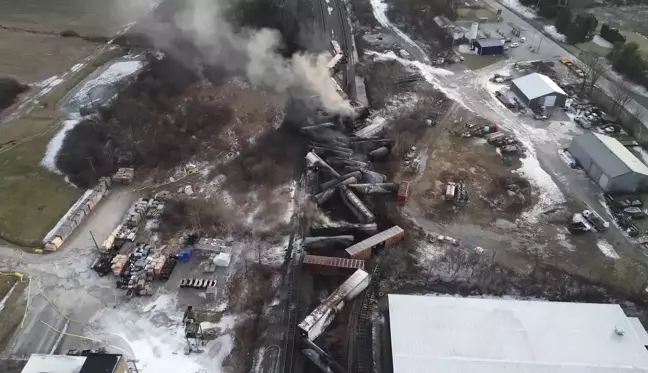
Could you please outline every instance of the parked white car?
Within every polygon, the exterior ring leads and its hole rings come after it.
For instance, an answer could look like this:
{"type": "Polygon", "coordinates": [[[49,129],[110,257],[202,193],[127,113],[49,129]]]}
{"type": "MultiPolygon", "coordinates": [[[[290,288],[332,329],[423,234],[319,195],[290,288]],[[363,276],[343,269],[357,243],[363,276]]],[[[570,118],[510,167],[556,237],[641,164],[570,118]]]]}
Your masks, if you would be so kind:
{"type": "Polygon", "coordinates": [[[519,43],[525,43],[526,39],[525,37],[521,37],[519,41],[521,42],[519,43]]]}
{"type": "Polygon", "coordinates": [[[515,48],[519,47],[519,44],[517,43],[511,43],[510,46],[511,48],[515,48]]]}

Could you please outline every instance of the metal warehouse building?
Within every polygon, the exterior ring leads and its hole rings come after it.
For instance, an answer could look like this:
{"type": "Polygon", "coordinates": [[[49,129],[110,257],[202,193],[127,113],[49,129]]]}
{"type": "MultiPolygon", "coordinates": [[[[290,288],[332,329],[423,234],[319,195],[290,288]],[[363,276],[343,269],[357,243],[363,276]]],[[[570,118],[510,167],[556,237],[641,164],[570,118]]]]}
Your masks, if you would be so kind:
{"type": "Polygon", "coordinates": [[[391,341],[392,373],[427,373],[431,372],[460,373],[623,373],[648,371],[648,335],[638,319],[627,317],[619,304],[596,304],[430,296],[400,295],[389,294],[388,298],[389,308],[387,328],[391,341]]]}
{"type": "Polygon", "coordinates": [[[476,50],[478,55],[495,55],[504,53],[504,39],[479,39],[472,42],[472,47],[476,50]]]}
{"type": "Polygon", "coordinates": [[[511,90],[527,105],[531,107],[536,106],[554,107],[555,106],[564,106],[568,95],[553,81],[547,76],[537,73],[533,73],[519,78],[512,81],[511,90]]]}
{"type": "Polygon", "coordinates": [[[568,150],[588,174],[605,192],[618,193],[633,193],[648,190],[648,167],[617,140],[611,137],[591,132],[573,138],[568,150]]]}

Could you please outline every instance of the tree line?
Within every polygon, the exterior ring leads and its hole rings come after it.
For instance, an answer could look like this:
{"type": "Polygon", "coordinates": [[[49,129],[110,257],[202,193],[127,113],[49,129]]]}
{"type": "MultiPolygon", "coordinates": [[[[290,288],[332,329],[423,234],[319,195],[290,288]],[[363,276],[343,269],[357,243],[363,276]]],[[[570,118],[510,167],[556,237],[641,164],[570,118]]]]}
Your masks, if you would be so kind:
{"type": "Polygon", "coordinates": [[[595,34],[596,29],[598,25],[598,21],[594,15],[587,13],[582,13],[574,14],[568,7],[563,7],[558,11],[554,24],[557,31],[566,36],[567,40],[570,44],[575,44],[584,42],[592,39],[595,34]]]}
{"type": "MultiPolygon", "coordinates": [[[[634,42],[626,43],[626,37],[616,28],[614,28],[607,24],[602,24],[600,31],[600,36],[614,45],[611,51],[606,56],[612,66],[615,70],[634,82],[648,87],[648,79],[646,72],[648,65],[646,61],[643,57],[638,45],[634,42]]],[[[566,36],[568,43],[573,44],[583,43],[590,40],[594,37],[599,22],[593,14],[585,13],[575,13],[570,9],[566,7],[561,7],[557,13],[554,24],[557,31],[566,36]]]]}

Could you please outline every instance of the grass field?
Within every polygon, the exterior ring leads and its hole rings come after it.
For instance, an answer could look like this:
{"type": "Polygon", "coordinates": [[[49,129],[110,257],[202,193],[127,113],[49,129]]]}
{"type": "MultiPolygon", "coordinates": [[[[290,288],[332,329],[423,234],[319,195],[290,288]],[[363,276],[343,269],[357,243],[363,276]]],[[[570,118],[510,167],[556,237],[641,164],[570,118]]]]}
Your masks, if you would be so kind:
{"type": "Polygon", "coordinates": [[[642,35],[635,32],[622,30],[621,32],[626,38],[626,42],[633,42],[638,43],[640,51],[644,54],[644,58],[648,58],[648,39],[642,35]]]}
{"type": "Polygon", "coordinates": [[[124,25],[134,21],[146,11],[157,0],[0,0],[0,25],[42,31],[59,33],[64,30],[74,30],[83,35],[94,35],[111,36],[118,32],[124,25]]]}
{"type": "Polygon", "coordinates": [[[65,38],[54,36],[4,30],[0,30],[0,74],[13,76],[26,83],[31,83],[43,80],[66,71],[76,63],[89,55],[97,48],[97,44],[76,38],[65,38]]]}
{"type": "Polygon", "coordinates": [[[41,100],[43,104],[16,120],[0,125],[0,197],[0,237],[14,244],[29,247],[40,247],[42,239],[80,195],[82,191],[69,185],[60,176],[53,174],[40,165],[48,143],[59,129],[61,119],[57,109],[57,103],[64,94],[98,66],[118,53],[114,51],[103,54],[53,90],[47,97],[41,100]]]}
{"type": "Polygon", "coordinates": [[[488,22],[496,22],[497,18],[496,14],[490,10],[485,8],[480,9],[464,8],[457,8],[458,17],[456,23],[466,23],[479,22],[480,18],[484,17],[488,18],[488,22]]]}
{"type": "Polygon", "coordinates": [[[585,52],[591,52],[595,53],[600,56],[606,56],[610,51],[610,49],[602,47],[593,42],[586,42],[588,43],[584,43],[578,44],[578,49],[585,52]]]}
{"type": "Polygon", "coordinates": [[[504,55],[490,55],[482,56],[471,54],[461,54],[464,58],[463,64],[467,67],[472,70],[476,70],[487,66],[502,60],[507,57],[504,55]]]}

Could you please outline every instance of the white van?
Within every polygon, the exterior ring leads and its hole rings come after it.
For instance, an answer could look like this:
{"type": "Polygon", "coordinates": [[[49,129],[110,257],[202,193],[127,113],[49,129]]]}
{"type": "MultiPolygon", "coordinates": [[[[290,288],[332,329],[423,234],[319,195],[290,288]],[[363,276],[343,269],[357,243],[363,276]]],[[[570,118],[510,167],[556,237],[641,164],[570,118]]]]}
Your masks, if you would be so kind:
{"type": "Polygon", "coordinates": [[[444,199],[448,201],[452,201],[454,199],[456,192],[456,183],[452,182],[448,182],[446,185],[445,193],[444,195],[444,199]]]}

